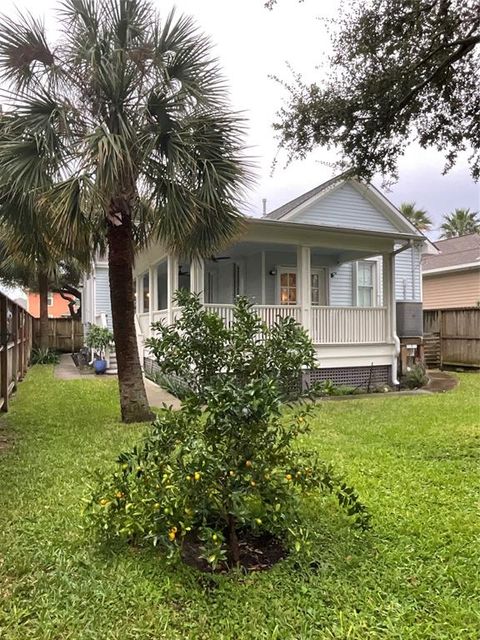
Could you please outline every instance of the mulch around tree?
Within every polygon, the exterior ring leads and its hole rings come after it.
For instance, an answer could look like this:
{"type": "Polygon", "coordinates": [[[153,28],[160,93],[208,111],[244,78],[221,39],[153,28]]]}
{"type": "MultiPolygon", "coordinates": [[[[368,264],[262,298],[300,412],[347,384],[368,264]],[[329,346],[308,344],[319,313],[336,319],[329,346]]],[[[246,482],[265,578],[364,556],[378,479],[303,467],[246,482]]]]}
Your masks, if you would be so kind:
{"type": "MultiPolygon", "coordinates": [[[[269,534],[254,535],[250,532],[239,533],[240,563],[240,567],[244,572],[263,571],[269,569],[289,554],[279,539],[269,534]]],[[[206,573],[224,573],[231,570],[227,563],[219,563],[214,570],[205,559],[201,558],[203,543],[194,535],[186,537],[182,550],[182,559],[186,564],[206,573]]]]}

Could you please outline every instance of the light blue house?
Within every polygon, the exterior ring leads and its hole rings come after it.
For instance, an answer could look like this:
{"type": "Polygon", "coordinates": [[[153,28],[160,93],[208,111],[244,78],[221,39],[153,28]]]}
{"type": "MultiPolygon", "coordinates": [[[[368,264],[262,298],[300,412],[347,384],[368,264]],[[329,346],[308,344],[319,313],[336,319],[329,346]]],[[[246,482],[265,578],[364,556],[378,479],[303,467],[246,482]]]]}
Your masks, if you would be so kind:
{"type": "MultiPolygon", "coordinates": [[[[169,255],[160,243],[155,243],[137,256],[134,274],[136,281],[139,341],[149,336],[151,323],[159,320],[172,321],[178,312],[174,305],[173,294],[180,287],[186,287],[200,294],[204,306],[220,314],[229,323],[232,319],[233,300],[240,294],[251,298],[259,315],[269,324],[279,316],[293,316],[307,330],[316,348],[318,368],[308,374],[311,380],[329,378],[339,383],[363,384],[368,377],[372,384],[397,383],[397,364],[401,341],[413,343],[422,341],[422,305],[421,254],[435,250],[429,241],[374,187],[345,176],[339,176],[304,194],[261,218],[247,218],[244,234],[220,254],[207,260],[189,261],[180,256],[169,255]]],[[[107,266],[99,261],[95,266],[95,281],[86,281],[85,286],[85,321],[109,323],[107,266]]]]}

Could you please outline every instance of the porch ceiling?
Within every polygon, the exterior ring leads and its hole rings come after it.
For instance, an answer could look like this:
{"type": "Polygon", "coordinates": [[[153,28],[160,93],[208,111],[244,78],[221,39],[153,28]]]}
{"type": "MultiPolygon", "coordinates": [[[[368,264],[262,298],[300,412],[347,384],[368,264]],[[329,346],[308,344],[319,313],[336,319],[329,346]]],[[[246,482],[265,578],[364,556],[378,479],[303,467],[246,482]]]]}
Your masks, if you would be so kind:
{"type": "MultiPolygon", "coordinates": [[[[223,263],[235,260],[264,251],[276,253],[290,253],[296,256],[297,246],[292,243],[281,243],[254,241],[241,241],[217,254],[216,257],[221,257],[223,263]]],[[[378,248],[362,250],[331,247],[316,246],[311,248],[311,255],[313,259],[324,259],[324,264],[337,264],[340,262],[347,262],[374,256],[379,254],[378,248]]]]}

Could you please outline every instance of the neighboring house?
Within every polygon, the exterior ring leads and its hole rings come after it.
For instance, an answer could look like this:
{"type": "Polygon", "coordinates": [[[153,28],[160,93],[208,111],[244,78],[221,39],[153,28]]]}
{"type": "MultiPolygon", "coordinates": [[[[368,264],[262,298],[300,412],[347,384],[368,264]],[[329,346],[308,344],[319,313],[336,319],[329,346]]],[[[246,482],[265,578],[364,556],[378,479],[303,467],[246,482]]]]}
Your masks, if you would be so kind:
{"type": "MultiPolygon", "coordinates": [[[[68,301],[61,297],[60,293],[55,293],[49,292],[48,297],[48,314],[50,318],[71,317],[68,305],[68,301]]],[[[27,310],[32,316],[38,318],[40,315],[40,298],[38,293],[31,292],[27,292],[27,310]]]]}
{"type": "Polygon", "coordinates": [[[443,309],[459,307],[471,307],[480,306],[480,234],[476,233],[448,239],[436,241],[435,244],[439,251],[438,255],[424,255],[422,263],[422,274],[425,309],[443,309]]]}
{"type": "Polygon", "coordinates": [[[82,321],[86,329],[89,324],[97,324],[102,326],[106,326],[112,329],[108,265],[106,256],[101,255],[97,255],[91,270],[88,276],[84,278],[82,290],[82,321]]]}
{"type": "MultiPolygon", "coordinates": [[[[337,383],[360,385],[370,380],[372,384],[397,383],[397,365],[401,342],[409,346],[422,341],[422,300],[421,259],[423,252],[436,252],[433,246],[375,187],[344,176],[339,176],[317,187],[261,218],[246,218],[244,234],[222,252],[208,260],[196,260],[191,263],[186,258],[170,255],[160,243],[153,244],[137,256],[135,268],[139,347],[143,352],[143,339],[149,336],[151,323],[158,320],[172,321],[178,312],[173,301],[174,292],[183,286],[199,293],[204,305],[230,322],[235,296],[246,295],[252,300],[259,315],[268,323],[272,323],[280,316],[292,316],[305,327],[315,344],[318,367],[307,375],[311,381],[330,378],[337,383]]],[[[99,257],[90,276],[85,280],[82,309],[84,322],[111,325],[107,262],[99,257]]]]}

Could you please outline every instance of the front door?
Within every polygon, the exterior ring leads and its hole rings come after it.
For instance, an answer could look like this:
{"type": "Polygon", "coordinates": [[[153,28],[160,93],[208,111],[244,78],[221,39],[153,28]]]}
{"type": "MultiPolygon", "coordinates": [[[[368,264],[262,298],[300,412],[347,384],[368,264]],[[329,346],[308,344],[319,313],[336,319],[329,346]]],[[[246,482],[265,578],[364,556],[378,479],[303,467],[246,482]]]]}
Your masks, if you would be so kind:
{"type": "MultiPolygon", "coordinates": [[[[295,305],[299,304],[299,294],[297,284],[297,272],[295,268],[281,268],[279,275],[279,289],[277,299],[278,304],[283,305],[295,305]]],[[[324,306],[328,304],[327,287],[327,268],[316,268],[311,270],[311,304],[315,306],[324,306]]]]}

